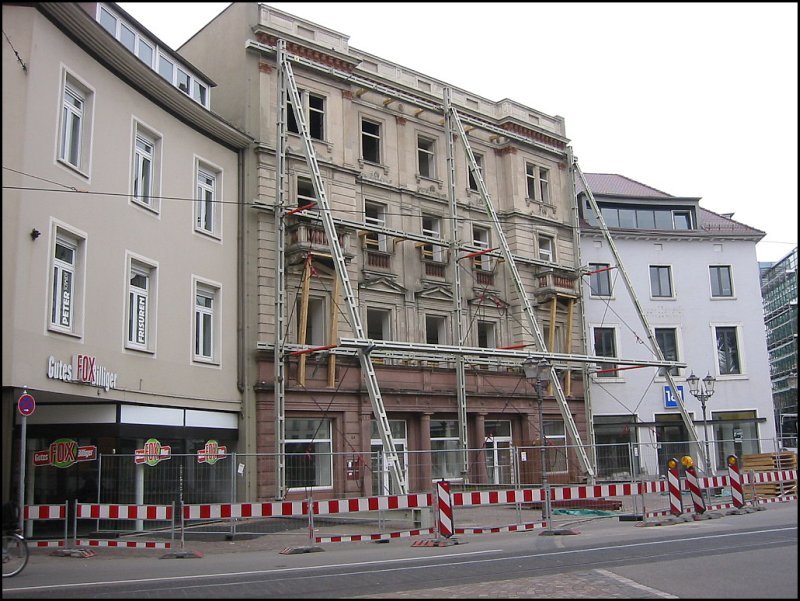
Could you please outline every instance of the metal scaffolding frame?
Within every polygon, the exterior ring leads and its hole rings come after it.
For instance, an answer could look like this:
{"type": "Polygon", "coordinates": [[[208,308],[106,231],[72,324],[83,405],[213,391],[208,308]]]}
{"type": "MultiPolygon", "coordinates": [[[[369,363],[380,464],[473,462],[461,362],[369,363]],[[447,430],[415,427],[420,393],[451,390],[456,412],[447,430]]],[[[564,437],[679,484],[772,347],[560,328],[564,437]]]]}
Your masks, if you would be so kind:
{"type": "MultiPolygon", "coordinates": [[[[407,494],[408,488],[395,445],[371,357],[433,358],[456,363],[459,436],[463,475],[467,475],[467,410],[464,356],[475,356],[477,362],[486,361],[517,367],[527,358],[545,358],[551,362],[550,381],[565,425],[576,446],[576,453],[584,473],[590,480],[594,479],[594,467],[587,454],[558,378],[557,369],[569,369],[572,364],[603,363],[607,357],[549,352],[517,267],[517,263],[553,268],[568,269],[552,262],[514,256],[511,251],[472,150],[463,123],[563,156],[564,151],[468,115],[460,115],[452,104],[450,88],[445,88],[442,105],[286,52],[286,41],[278,39],[276,48],[250,40],[245,47],[266,54],[275,53],[278,71],[278,94],[276,162],[276,198],[273,208],[254,201],[253,208],[273,210],[276,230],[276,266],[275,291],[276,329],[274,346],[258,342],[258,350],[274,352],[277,498],[284,498],[286,490],[285,439],[285,357],[290,353],[323,351],[332,359],[337,355],[356,355],[360,362],[390,472],[400,494],[407,494]],[[371,224],[333,217],[323,183],[292,68],[292,62],[326,73],[389,97],[403,100],[427,110],[444,114],[445,134],[447,138],[448,195],[452,225],[451,240],[431,238],[371,224]],[[368,339],[365,335],[336,229],[336,225],[451,248],[449,260],[454,273],[453,337],[458,343],[452,346],[368,339]],[[287,344],[284,337],[285,323],[286,270],[285,261],[286,218],[290,214],[322,222],[335,267],[336,281],[341,287],[355,338],[339,338],[339,343],[317,350],[302,344],[287,344]],[[535,339],[536,351],[521,351],[464,346],[464,312],[457,253],[480,251],[490,256],[502,258],[508,268],[535,339]],[[469,167],[500,244],[500,253],[463,244],[458,240],[455,183],[455,154],[453,139],[460,138],[467,156],[469,167]],[[287,104],[290,100],[303,145],[304,155],[311,172],[318,210],[296,209],[286,211],[287,104]]],[[[687,367],[682,363],[666,361],[655,344],[658,360],[646,361],[615,359],[615,363],[634,366],[687,367]]],[[[684,421],[689,418],[680,402],[684,421]]],[[[667,375],[674,394],[677,388],[667,375]]]]}

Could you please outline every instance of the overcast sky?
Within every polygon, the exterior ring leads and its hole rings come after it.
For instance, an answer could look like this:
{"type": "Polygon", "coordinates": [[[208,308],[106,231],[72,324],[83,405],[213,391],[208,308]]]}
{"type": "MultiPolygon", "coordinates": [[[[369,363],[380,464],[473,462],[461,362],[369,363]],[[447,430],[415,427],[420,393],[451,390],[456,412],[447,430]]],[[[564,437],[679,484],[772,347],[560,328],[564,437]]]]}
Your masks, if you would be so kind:
{"type": "MultiPolygon", "coordinates": [[[[350,36],[349,45],[494,101],[509,98],[548,114],[565,117],[566,132],[583,172],[618,173],[675,196],[701,197],[701,207],[720,213],[734,213],[733,219],[767,233],[756,249],[759,261],[776,261],[797,246],[798,166],[798,3],[408,3],[266,2],[272,6],[350,36]]],[[[224,9],[229,3],[122,3],[122,7],[165,42],[177,48],[224,9]]]]}

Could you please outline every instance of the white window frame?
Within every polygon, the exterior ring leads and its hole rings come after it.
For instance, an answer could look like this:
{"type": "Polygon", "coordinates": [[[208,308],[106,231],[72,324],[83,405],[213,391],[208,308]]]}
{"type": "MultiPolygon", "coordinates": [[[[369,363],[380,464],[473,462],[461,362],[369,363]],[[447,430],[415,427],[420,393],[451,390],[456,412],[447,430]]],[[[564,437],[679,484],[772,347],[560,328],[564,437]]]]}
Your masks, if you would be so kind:
{"type": "Polygon", "coordinates": [[[555,237],[547,234],[540,234],[538,236],[538,242],[537,246],[539,259],[553,263],[556,263],[555,237]],[[545,243],[549,244],[549,249],[544,248],[545,243]]]}
{"type": "Polygon", "coordinates": [[[417,134],[417,151],[418,173],[419,177],[430,179],[436,179],[436,140],[428,136],[421,134],[417,134]]]}
{"type": "Polygon", "coordinates": [[[193,278],[193,361],[201,363],[214,364],[218,365],[220,361],[220,331],[221,288],[218,284],[193,278]],[[204,304],[201,300],[209,301],[204,304]]]}
{"type": "Polygon", "coordinates": [[[60,100],[59,125],[56,156],[57,162],[72,170],[76,171],[87,178],[90,172],[94,95],[94,91],[81,81],[73,74],[63,68],[60,100]]]}
{"type": "Polygon", "coordinates": [[[119,15],[101,3],[98,3],[97,21],[102,25],[101,16],[103,12],[108,13],[115,21],[114,32],[109,31],[104,25],[103,27],[151,69],[153,68],[153,59],[156,55],[155,44],[142,36],[138,30],[131,24],[127,22],[119,15]],[[125,43],[123,35],[123,28],[133,34],[134,38],[133,49],[125,43]],[[150,49],[150,61],[146,61],[142,56],[142,47],[143,45],[150,49]]]}
{"type": "MultiPolygon", "coordinates": [[[[442,221],[441,217],[435,215],[422,213],[422,235],[440,240],[441,238],[441,225],[442,221]],[[426,228],[426,220],[428,220],[430,227],[426,228]]],[[[421,248],[423,259],[429,261],[440,263],[444,262],[444,251],[443,246],[431,244],[423,244],[421,248]]]]}
{"type": "Polygon", "coordinates": [[[552,416],[550,417],[545,417],[542,424],[544,432],[544,441],[546,453],[547,473],[552,474],[567,473],[569,470],[569,449],[567,445],[566,430],[563,418],[552,416]],[[557,464],[559,460],[563,460],[563,464],[559,466],[557,464]],[[564,469],[554,469],[554,467],[562,468],[564,469]]]}
{"type": "MultiPolygon", "coordinates": [[[[332,438],[333,420],[329,418],[286,418],[286,429],[287,433],[291,432],[290,422],[297,421],[321,421],[324,427],[316,428],[312,438],[286,438],[285,445],[306,445],[305,449],[313,446],[314,452],[312,453],[315,467],[315,483],[311,486],[289,486],[288,491],[298,491],[331,489],[335,480],[333,468],[333,442],[332,438]],[[316,482],[320,474],[320,468],[323,476],[329,476],[330,482],[316,482]],[[328,456],[327,460],[323,457],[326,452],[328,456]],[[321,463],[317,467],[317,462],[321,463]]],[[[294,463],[293,458],[301,454],[287,451],[287,455],[291,455],[292,458],[286,459],[291,477],[291,467],[294,463]]]]}
{"type": "Polygon", "coordinates": [[[446,429],[445,436],[433,436],[434,432],[430,433],[430,439],[432,459],[432,480],[435,482],[442,478],[445,478],[450,481],[463,481],[460,467],[458,465],[460,453],[458,431],[458,421],[453,419],[439,419],[434,416],[431,419],[431,423],[438,422],[444,422],[450,425],[446,429]],[[444,462],[434,460],[438,455],[443,455],[445,459],[444,462]],[[436,473],[438,467],[445,467],[444,473],[436,473]],[[452,471],[447,470],[448,466],[452,471]]]}
{"type": "Polygon", "coordinates": [[[125,333],[125,349],[148,352],[155,352],[155,340],[157,305],[157,263],[129,253],[127,257],[126,282],[126,317],[124,321],[125,333]],[[134,276],[146,279],[146,289],[131,282],[134,276]],[[144,321],[143,326],[137,327],[140,320],[144,321]]]}
{"type": "MultiPolygon", "coordinates": [[[[489,228],[473,225],[472,229],[473,239],[473,246],[477,247],[480,251],[490,249],[490,232],[489,228]]],[[[486,254],[474,256],[473,259],[473,268],[482,271],[491,271],[491,258],[486,254]]]]}
{"type": "Polygon", "coordinates": [[[550,187],[550,181],[549,177],[551,170],[531,162],[525,161],[526,185],[526,191],[527,199],[546,204],[552,204],[552,197],[550,187]]]}
{"type": "MultiPolygon", "coordinates": [[[[385,227],[386,205],[369,200],[365,200],[364,222],[369,225],[380,227],[385,227]]],[[[387,252],[388,248],[386,234],[376,232],[368,231],[364,238],[365,245],[369,249],[387,252]]]]}
{"type": "Polygon", "coordinates": [[[85,273],[86,234],[70,228],[60,222],[52,221],[51,226],[51,234],[50,260],[48,280],[49,299],[46,304],[48,331],[81,337],[83,328],[83,308],[85,273]],[[72,262],[66,261],[55,256],[59,244],[72,252],[72,262]],[[68,275],[69,282],[64,289],[64,275],[68,275]]]}
{"type": "Polygon", "coordinates": [[[222,170],[202,159],[195,157],[195,200],[194,227],[196,232],[219,239],[222,237],[222,218],[223,212],[221,208],[223,204],[222,189],[222,170]]]}
{"type": "Polygon", "coordinates": [[[131,200],[137,205],[157,213],[160,212],[161,153],[162,149],[161,136],[140,122],[134,120],[132,130],[132,147],[131,200]],[[149,161],[149,176],[150,180],[149,187],[145,194],[141,194],[138,189],[138,183],[143,175],[145,159],[149,161]],[[151,146],[149,151],[140,147],[140,143],[151,146]]]}

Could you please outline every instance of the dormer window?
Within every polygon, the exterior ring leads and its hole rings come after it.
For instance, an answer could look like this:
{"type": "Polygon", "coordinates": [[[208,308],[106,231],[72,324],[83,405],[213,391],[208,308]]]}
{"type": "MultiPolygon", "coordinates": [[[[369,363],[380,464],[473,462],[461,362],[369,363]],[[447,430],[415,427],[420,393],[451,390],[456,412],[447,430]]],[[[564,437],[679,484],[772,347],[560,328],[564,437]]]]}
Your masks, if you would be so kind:
{"type": "Polygon", "coordinates": [[[180,64],[172,55],[158,50],[156,45],[139,33],[133,25],[128,23],[108,6],[98,4],[97,14],[96,18],[99,24],[132,53],[150,68],[155,70],[169,82],[204,107],[209,108],[208,84],[201,81],[191,73],[188,68],[183,68],[180,64]]]}

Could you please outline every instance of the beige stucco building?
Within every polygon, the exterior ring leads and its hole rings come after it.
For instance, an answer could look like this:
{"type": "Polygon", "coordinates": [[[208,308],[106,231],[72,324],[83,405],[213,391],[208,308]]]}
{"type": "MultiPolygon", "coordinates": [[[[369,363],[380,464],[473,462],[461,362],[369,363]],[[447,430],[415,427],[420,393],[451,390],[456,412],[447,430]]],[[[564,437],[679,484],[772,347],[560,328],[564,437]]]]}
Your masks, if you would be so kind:
{"type": "Polygon", "coordinates": [[[35,398],[36,408],[26,419],[27,453],[37,461],[27,469],[27,503],[60,502],[73,498],[85,476],[97,477],[98,454],[135,454],[149,438],[175,453],[194,453],[211,439],[235,449],[238,439],[243,382],[239,364],[241,278],[237,270],[241,212],[240,169],[251,139],[209,110],[214,82],[112,4],[80,3],[3,4],[3,230],[2,389],[3,499],[18,485],[20,420],[16,402],[25,390],[35,398]],[[47,453],[58,446],[60,457],[47,453]]]}
{"type": "MultiPolygon", "coordinates": [[[[215,79],[214,110],[255,139],[256,153],[247,157],[243,194],[250,207],[245,214],[243,255],[246,387],[243,396],[245,450],[264,454],[276,453],[276,428],[285,416],[286,481],[272,458],[259,461],[256,481],[250,480],[249,498],[267,498],[289,494],[342,495],[384,493],[391,490],[372,408],[359,363],[338,348],[302,355],[285,352],[285,398],[276,386],[275,347],[281,337],[290,349],[327,347],[355,334],[334,271],[335,261],[319,219],[290,211],[315,202],[314,175],[304,155],[299,126],[289,109],[286,160],[286,210],[276,208],[278,74],[275,45],[286,40],[308,129],[354,293],[366,338],[423,344],[530,348],[534,339],[514,283],[498,253],[466,256],[501,246],[474,176],[469,172],[466,149],[456,138],[450,164],[441,103],[445,88],[451,89],[453,104],[469,123],[467,136],[550,351],[584,353],[577,277],[579,261],[570,151],[563,120],[508,99],[493,101],[350,46],[346,35],[257,3],[233,3],[177,51],[215,79]],[[285,296],[279,292],[275,213],[285,216],[285,296]],[[460,275],[464,339],[455,340],[455,269],[460,275]],[[451,166],[458,217],[453,225],[448,175],[451,166]],[[276,332],[276,311],[285,312],[285,331],[276,332]]],[[[490,483],[509,483],[510,447],[539,443],[540,427],[532,394],[518,363],[510,366],[491,355],[466,360],[467,447],[473,450],[466,472],[447,460],[431,460],[428,451],[455,450],[460,438],[455,360],[427,355],[375,357],[374,366],[399,457],[411,490],[427,490],[434,478],[490,483]]],[[[580,369],[560,372],[570,412],[584,438],[588,434],[580,369]]],[[[550,444],[565,444],[567,436],[559,408],[550,392],[545,403],[545,428],[550,444]]],[[[563,451],[551,479],[574,477],[580,470],[570,451],[563,451]]],[[[520,466],[519,477],[534,478],[532,464],[520,466]]]]}

